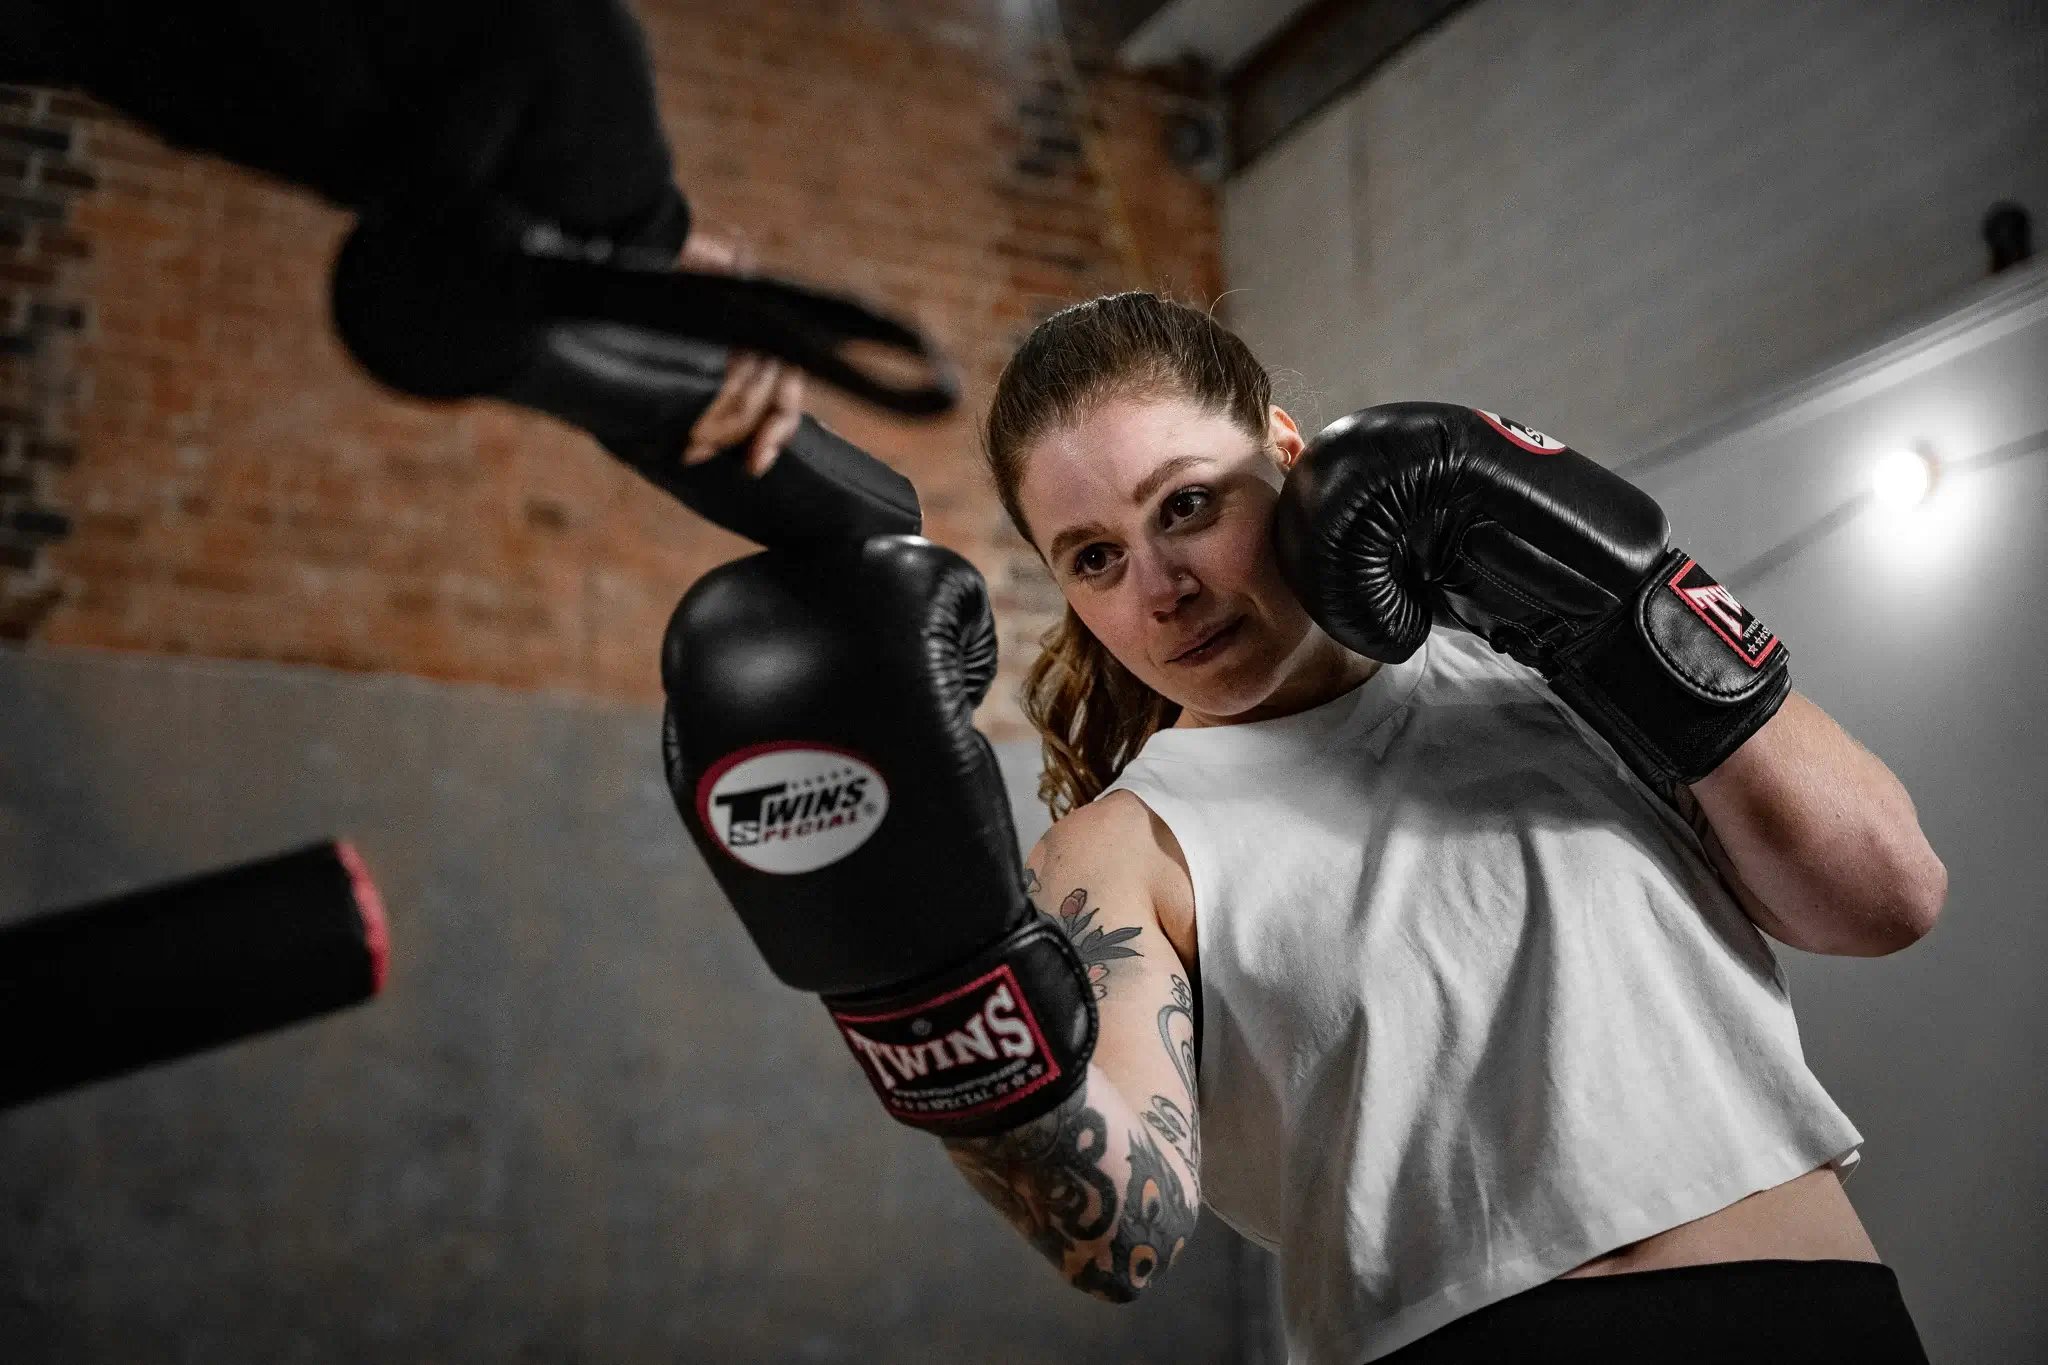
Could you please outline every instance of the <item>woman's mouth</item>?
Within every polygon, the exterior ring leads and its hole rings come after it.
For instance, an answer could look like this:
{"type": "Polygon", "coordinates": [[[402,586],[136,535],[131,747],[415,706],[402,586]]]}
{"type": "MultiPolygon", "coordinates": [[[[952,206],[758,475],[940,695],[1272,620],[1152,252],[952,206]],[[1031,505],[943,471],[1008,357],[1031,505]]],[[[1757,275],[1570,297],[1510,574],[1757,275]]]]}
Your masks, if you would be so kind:
{"type": "Polygon", "coordinates": [[[1243,618],[1238,618],[1210,636],[1196,648],[1182,652],[1171,659],[1171,664],[1196,665],[1210,661],[1229,648],[1241,632],[1243,618]]]}

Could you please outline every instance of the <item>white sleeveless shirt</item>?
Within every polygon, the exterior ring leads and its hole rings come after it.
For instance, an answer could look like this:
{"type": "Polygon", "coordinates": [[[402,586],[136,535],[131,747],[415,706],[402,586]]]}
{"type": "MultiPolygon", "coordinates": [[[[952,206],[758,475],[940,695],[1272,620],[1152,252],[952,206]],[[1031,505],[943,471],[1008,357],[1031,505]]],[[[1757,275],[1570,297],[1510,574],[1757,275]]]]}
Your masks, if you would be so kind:
{"type": "Polygon", "coordinates": [[[1436,630],[1416,654],[1324,705],[1276,720],[1156,733],[1108,790],[1131,790],[1170,827],[1187,859],[1195,906],[1200,986],[1199,1112],[1204,1202],[1245,1237],[1279,1254],[1287,1338],[1295,1365],[1358,1365],[1605,1253],[1826,1165],[1852,1166],[1862,1137],[1805,1065],[1786,984],[1770,948],[1708,864],[1694,835],[1535,674],[1462,631],[1436,630]]]}

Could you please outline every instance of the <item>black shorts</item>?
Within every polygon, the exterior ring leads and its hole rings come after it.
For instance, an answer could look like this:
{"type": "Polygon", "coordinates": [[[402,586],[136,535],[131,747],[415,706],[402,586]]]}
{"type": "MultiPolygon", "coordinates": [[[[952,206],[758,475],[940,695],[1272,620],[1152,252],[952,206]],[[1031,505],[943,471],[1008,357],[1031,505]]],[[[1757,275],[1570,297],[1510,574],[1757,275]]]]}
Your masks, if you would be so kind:
{"type": "Polygon", "coordinates": [[[1843,1365],[1927,1365],[1927,1359],[1891,1268],[1876,1263],[1835,1260],[1759,1260],[1721,1263],[1552,1281],[1487,1306],[1381,1359],[1384,1365],[1443,1365],[1498,1361],[1526,1365],[1560,1361],[1578,1365],[1843,1365]]]}

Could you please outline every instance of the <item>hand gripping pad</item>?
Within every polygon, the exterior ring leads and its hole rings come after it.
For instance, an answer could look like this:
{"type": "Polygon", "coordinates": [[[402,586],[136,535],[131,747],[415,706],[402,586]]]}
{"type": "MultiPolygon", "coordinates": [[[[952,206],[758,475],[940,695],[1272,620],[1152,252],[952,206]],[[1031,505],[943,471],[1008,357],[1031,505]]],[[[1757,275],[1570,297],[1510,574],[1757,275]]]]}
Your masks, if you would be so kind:
{"type": "Polygon", "coordinates": [[[1788,653],[1782,642],[1683,550],[1669,550],[1626,607],[1580,640],[1558,651],[1550,681],[1559,694],[1594,725],[1653,787],[1694,782],[1713,770],[1774,714],[1790,691],[1788,653]]]}
{"type": "Polygon", "coordinates": [[[951,404],[950,379],[920,389],[878,388],[840,361],[827,344],[834,337],[877,338],[918,355],[932,355],[916,332],[847,300],[761,279],[738,279],[538,257],[434,229],[361,225],[336,257],[332,299],[336,328],[356,360],[378,381],[416,397],[443,399],[489,396],[552,415],[581,428],[643,477],[717,525],[769,548],[921,531],[917,494],[907,479],[806,415],[766,476],[746,474],[741,446],[692,466],[680,462],[688,431],[720,390],[731,339],[797,358],[818,373],[901,410],[933,413],[951,404]]]}
{"type": "Polygon", "coordinates": [[[825,1003],[887,1112],[903,1123],[947,1136],[981,1136],[1004,1131],[1051,1111],[1082,1083],[1096,1039],[1099,1018],[1086,970],[1068,937],[1051,920],[1037,915],[964,965],[901,990],[857,996],[827,996],[825,1003]]]}

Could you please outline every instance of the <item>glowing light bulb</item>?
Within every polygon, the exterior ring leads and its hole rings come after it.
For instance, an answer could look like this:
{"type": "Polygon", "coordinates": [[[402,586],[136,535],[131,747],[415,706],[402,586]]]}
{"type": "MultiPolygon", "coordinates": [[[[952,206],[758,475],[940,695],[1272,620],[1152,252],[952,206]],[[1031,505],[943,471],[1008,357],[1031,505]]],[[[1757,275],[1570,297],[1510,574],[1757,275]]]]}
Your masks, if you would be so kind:
{"type": "Polygon", "coordinates": [[[1872,471],[1872,491],[1880,504],[1893,509],[1909,508],[1924,502],[1932,492],[1937,472],[1934,457],[1924,450],[1902,448],[1891,452],[1878,460],[1872,471]]]}

